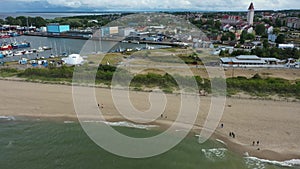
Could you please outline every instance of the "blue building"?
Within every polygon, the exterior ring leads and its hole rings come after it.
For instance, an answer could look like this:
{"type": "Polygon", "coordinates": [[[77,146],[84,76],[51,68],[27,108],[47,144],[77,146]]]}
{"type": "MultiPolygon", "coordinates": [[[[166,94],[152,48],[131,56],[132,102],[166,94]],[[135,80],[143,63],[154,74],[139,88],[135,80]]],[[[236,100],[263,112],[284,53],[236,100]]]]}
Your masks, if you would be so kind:
{"type": "Polygon", "coordinates": [[[47,27],[47,32],[50,33],[55,34],[59,34],[63,32],[66,32],[70,30],[70,26],[68,25],[60,25],[57,23],[51,23],[53,24],[48,24],[47,27]]]}
{"type": "Polygon", "coordinates": [[[108,27],[102,27],[101,30],[101,36],[104,37],[111,35],[110,34],[110,28],[108,27]]]}

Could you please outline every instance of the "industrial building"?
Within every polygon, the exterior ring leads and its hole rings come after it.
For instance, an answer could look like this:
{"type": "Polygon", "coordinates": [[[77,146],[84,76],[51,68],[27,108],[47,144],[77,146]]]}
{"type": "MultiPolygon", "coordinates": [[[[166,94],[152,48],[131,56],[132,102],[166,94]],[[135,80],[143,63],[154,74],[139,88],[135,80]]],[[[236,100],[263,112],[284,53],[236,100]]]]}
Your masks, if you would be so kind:
{"type": "Polygon", "coordinates": [[[61,25],[57,23],[50,23],[52,24],[48,24],[47,27],[47,33],[49,33],[55,35],[59,35],[61,33],[66,32],[70,30],[70,26],[68,25],[61,25]]]}

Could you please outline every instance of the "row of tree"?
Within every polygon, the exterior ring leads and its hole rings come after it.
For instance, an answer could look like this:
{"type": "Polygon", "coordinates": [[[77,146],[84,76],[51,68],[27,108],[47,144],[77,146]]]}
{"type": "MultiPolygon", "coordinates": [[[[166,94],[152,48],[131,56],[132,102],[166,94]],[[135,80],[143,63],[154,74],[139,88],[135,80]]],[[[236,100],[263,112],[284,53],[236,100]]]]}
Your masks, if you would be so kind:
{"type": "Polygon", "coordinates": [[[118,15],[102,15],[100,16],[80,16],[68,17],[49,19],[45,19],[41,17],[29,17],[21,16],[15,17],[9,16],[4,19],[0,19],[0,25],[6,24],[10,25],[31,26],[35,26],[39,28],[40,27],[45,26],[49,23],[53,23],[66,24],[71,26],[72,28],[85,27],[103,26],[116,19],[120,18],[120,16],[118,15]],[[99,22],[88,22],[91,20],[96,20],[99,22]]]}
{"type": "MultiPolygon", "coordinates": [[[[211,89],[210,84],[210,80],[206,79],[202,79],[200,76],[192,77],[166,74],[162,75],[153,73],[143,74],[136,75],[134,76],[125,70],[118,70],[112,66],[100,66],[97,72],[96,81],[102,83],[111,84],[113,76],[120,83],[127,81],[131,83],[132,87],[138,86],[159,87],[163,89],[168,88],[174,89],[178,89],[178,82],[183,86],[180,87],[188,88],[193,87],[195,82],[200,90],[204,89],[205,91],[210,92],[211,89]],[[117,74],[116,71],[120,71],[117,74]]],[[[230,92],[234,91],[237,92],[243,92],[260,95],[263,94],[276,94],[294,96],[300,99],[300,81],[295,82],[295,83],[284,79],[274,78],[261,78],[258,74],[253,77],[248,79],[244,77],[230,78],[226,80],[227,86],[227,90],[230,92]]],[[[67,67],[63,66],[58,68],[57,67],[42,69],[27,69],[17,74],[22,77],[29,78],[33,78],[46,80],[61,79],[71,80],[73,76],[74,67],[67,67]]],[[[84,67],[84,66],[80,68],[78,74],[81,71],[92,71],[84,67]]],[[[217,82],[218,82],[218,79],[211,79],[217,82]]],[[[2,71],[0,68],[0,73],[2,71]]]]}
{"type": "Polygon", "coordinates": [[[32,26],[30,25],[38,27],[44,26],[49,22],[43,18],[38,16],[39,17],[31,17],[19,16],[15,18],[10,16],[8,17],[6,17],[5,20],[1,19],[0,20],[0,24],[16,25],[25,26],[32,26]]]}
{"type": "Polygon", "coordinates": [[[220,56],[223,57],[234,57],[240,55],[256,55],[260,57],[264,57],[266,58],[270,57],[274,57],[282,60],[285,59],[291,58],[298,59],[300,58],[300,52],[299,50],[295,48],[291,49],[292,48],[283,49],[275,47],[270,47],[266,48],[256,48],[254,49],[250,52],[243,50],[237,50],[233,51],[230,55],[229,51],[221,51],[220,56]]]}

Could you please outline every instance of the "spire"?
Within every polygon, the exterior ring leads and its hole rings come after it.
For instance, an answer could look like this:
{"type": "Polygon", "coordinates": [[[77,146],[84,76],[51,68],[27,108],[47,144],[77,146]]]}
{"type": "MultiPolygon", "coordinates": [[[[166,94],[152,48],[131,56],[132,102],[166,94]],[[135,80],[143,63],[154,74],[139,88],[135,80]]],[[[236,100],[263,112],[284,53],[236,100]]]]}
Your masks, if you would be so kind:
{"type": "Polygon", "coordinates": [[[248,9],[249,10],[254,10],[254,6],[252,1],[248,9]]]}

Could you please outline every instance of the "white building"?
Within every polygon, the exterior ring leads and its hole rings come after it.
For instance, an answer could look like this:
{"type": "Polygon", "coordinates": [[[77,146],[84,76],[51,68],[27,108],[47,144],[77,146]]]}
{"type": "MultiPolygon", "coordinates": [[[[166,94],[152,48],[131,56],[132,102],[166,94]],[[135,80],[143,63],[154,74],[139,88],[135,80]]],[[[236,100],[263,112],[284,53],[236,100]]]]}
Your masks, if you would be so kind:
{"type": "Polygon", "coordinates": [[[136,31],[134,28],[122,28],[121,30],[120,28],[119,35],[119,36],[123,37],[127,37],[128,36],[132,33],[136,31]]]}
{"type": "Polygon", "coordinates": [[[252,2],[251,3],[248,9],[247,21],[249,25],[253,25],[254,19],[254,6],[252,2]]]}
{"type": "Polygon", "coordinates": [[[272,67],[277,68],[282,68],[286,66],[282,64],[281,65],[281,61],[275,58],[261,58],[255,55],[238,55],[240,56],[232,57],[220,58],[221,66],[226,67],[240,67],[245,68],[263,67],[268,68],[272,67]]]}
{"type": "Polygon", "coordinates": [[[278,47],[279,48],[283,49],[286,48],[293,48],[296,46],[293,44],[279,44],[278,47]]]}
{"type": "Polygon", "coordinates": [[[67,57],[65,58],[62,58],[62,60],[65,64],[70,65],[81,65],[85,63],[85,60],[78,54],[72,54],[67,57]]]}

